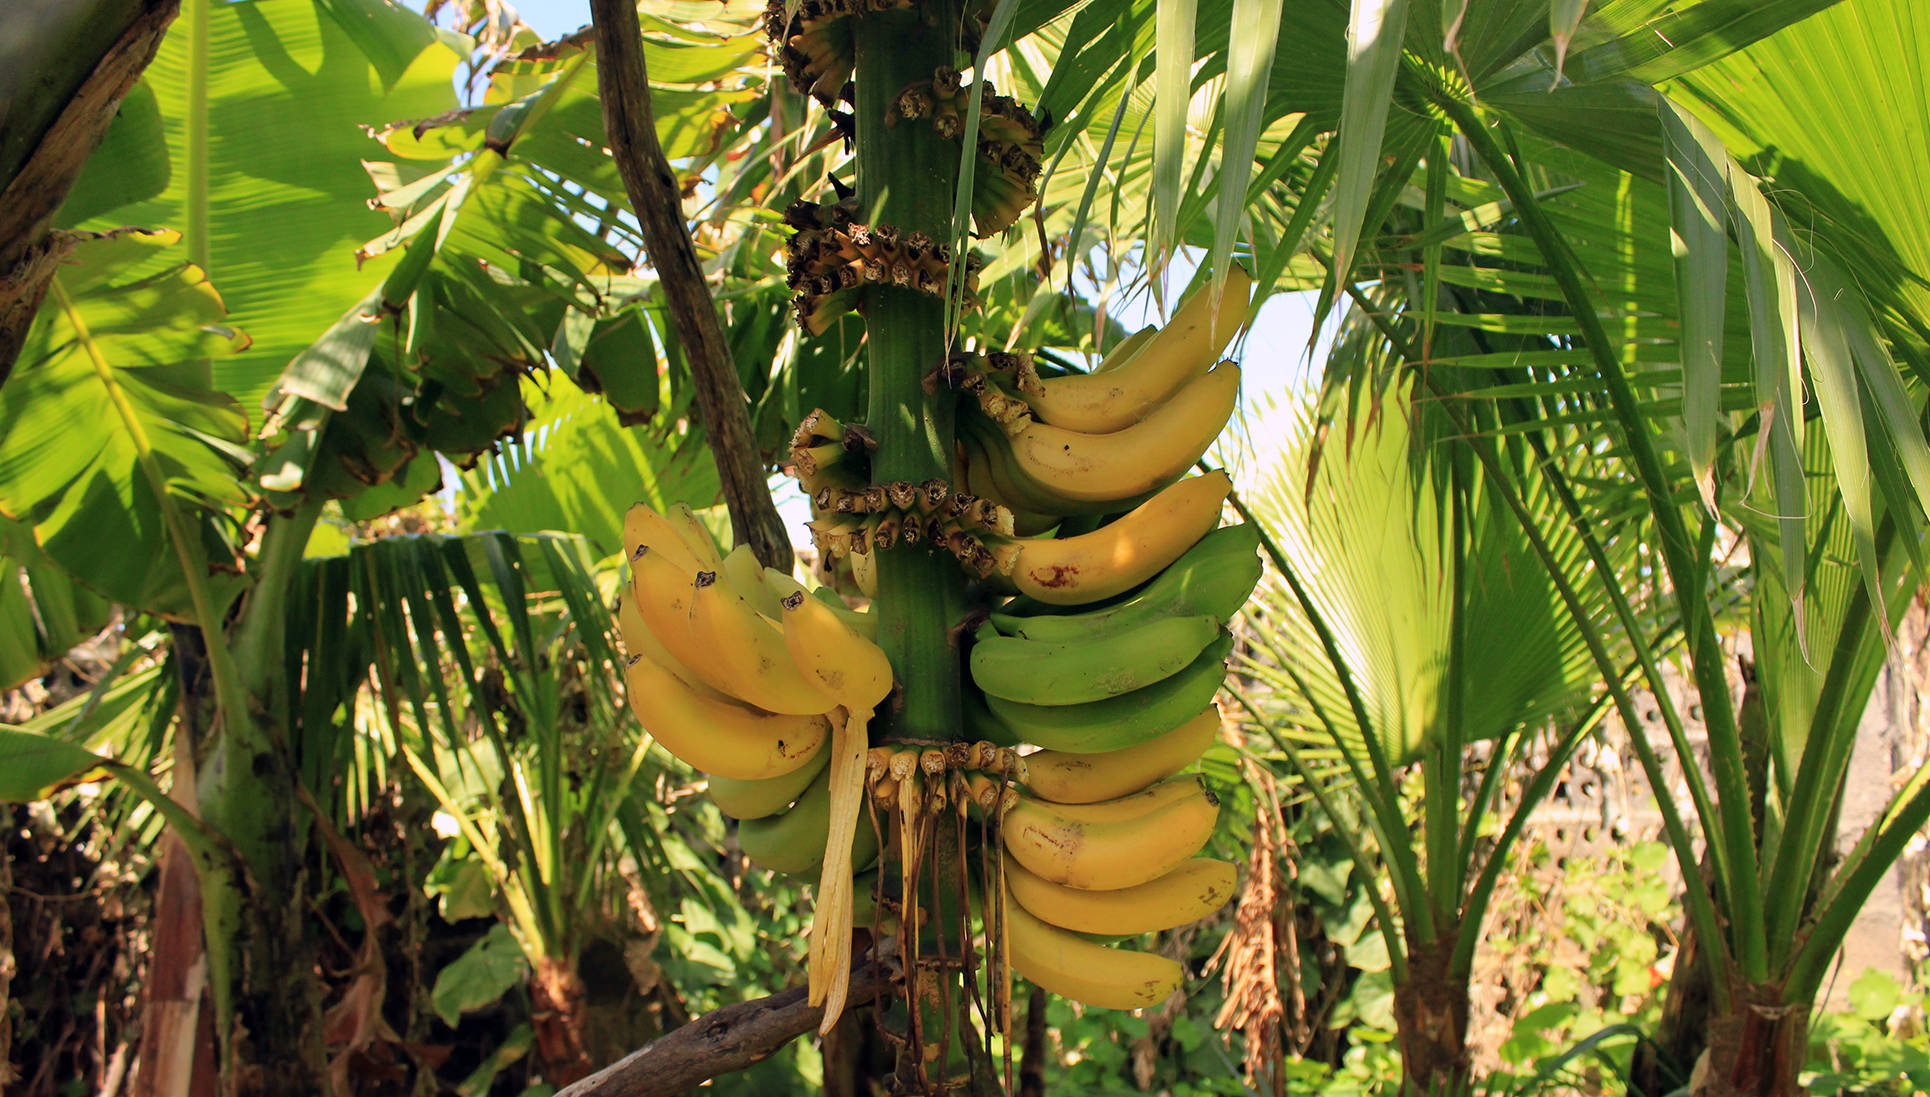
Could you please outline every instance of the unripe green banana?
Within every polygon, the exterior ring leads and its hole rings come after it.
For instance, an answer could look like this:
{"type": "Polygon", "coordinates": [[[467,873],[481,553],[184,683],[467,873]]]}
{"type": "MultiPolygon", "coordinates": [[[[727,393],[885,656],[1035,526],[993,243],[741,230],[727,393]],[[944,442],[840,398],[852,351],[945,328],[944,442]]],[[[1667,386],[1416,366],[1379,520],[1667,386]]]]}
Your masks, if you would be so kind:
{"type": "Polygon", "coordinates": [[[1002,636],[993,630],[982,630],[971,652],[970,667],[974,683],[989,696],[1039,705],[1075,705],[1115,697],[1162,681],[1188,665],[1220,632],[1220,620],[1204,615],[1153,619],[1127,632],[1094,640],[1085,638],[1048,642],[1002,636]]]}
{"type": "Polygon", "coordinates": [[[708,795],[725,816],[740,820],[762,819],[782,811],[804,794],[829,764],[830,750],[820,747],[811,760],[797,771],[771,778],[753,780],[741,780],[711,775],[708,782],[708,795]]]}
{"type": "Polygon", "coordinates": [[[1205,614],[1226,622],[1242,608],[1260,578],[1262,566],[1257,553],[1258,533],[1251,524],[1223,527],[1210,533],[1148,583],[1118,599],[1071,612],[1026,598],[1015,598],[990,620],[1005,635],[1050,642],[1074,639],[1097,639],[1121,634],[1158,618],[1205,614]]]}
{"type": "MultiPolygon", "coordinates": [[[[752,862],[766,869],[791,875],[808,876],[817,874],[824,860],[829,829],[830,795],[827,766],[791,808],[782,814],[740,822],[737,833],[739,846],[752,862]]],[[[879,845],[877,834],[867,819],[860,818],[852,845],[853,872],[869,867],[878,855],[879,845]]]]}
{"type": "Polygon", "coordinates": [[[1212,701],[1225,676],[1225,659],[1232,649],[1232,635],[1223,631],[1190,664],[1168,678],[1123,695],[1077,705],[1040,706],[988,696],[986,705],[993,716],[1025,741],[1053,750],[1080,753],[1093,753],[1123,749],[1174,729],[1196,715],[1212,701]]]}

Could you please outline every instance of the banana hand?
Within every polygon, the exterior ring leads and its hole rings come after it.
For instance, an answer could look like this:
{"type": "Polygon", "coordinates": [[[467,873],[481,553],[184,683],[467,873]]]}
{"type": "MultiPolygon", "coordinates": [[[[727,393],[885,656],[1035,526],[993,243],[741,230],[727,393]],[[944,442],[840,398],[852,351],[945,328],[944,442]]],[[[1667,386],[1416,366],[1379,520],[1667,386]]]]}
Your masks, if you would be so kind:
{"type": "Polygon", "coordinates": [[[724,698],[705,696],[644,655],[632,655],[625,671],[628,701],[643,727],[673,754],[700,770],[738,780],[757,780],[785,775],[802,767],[818,753],[831,728],[825,716],[775,715],[746,707],[724,698]]]}
{"type": "Polygon", "coordinates": [[[1232,647],[1232,636],[1223,630],[1191,663],[1170,677],[1126,694],[1077,705],[1034,705],[987,695],[985,704],[993,717],[1021,739],[1049,750],[1077,753],[1098,753],[1124,749],[1160,736],[1191,719],[1212,701],[1225,676],[1225,659],[1232,647]]]}
{"type": "Polygon", "coordinates": [[[1224,527],[1208,533],[1144,587],[1123,600],[1077,612],[1058,611],[1032,598],[1015,599],[990,619],[1002,634],[1044,641],[1112,637],[1160,617],[1206,614],[1226,622],[1243,606],[1261,576],[1262,566],[1257,553],[1258,534],[1252,525],[1224,527]]]}
{"type": "Polygon", "coordinates": [[[1110,434],[1140,422],[1162,406],[1177,389],[1209,369],[1243,325],[1251,280],[1243,269],[1232,269],[1217,300],[1206,285],[1185,299],[1168,325],[1124,354],[1113,354],[1092,373],[1045,378],[1027,400],[1034,416],[1043,423],[1091,434],[1110,434]]]}
{"type": "Polygon", "coordinates": [[[1008,542],[1000,552],[1001,565],[1019,591],[1041,602],[1058,605],[1084,605],[1128,591],[1165,570],[1215,528],[1232,483],[1224,471],[1216,471],[1178,481],[1128,513],[1090,533],[1061,538],[1025,538],[1008,542]]]}
{"type": "Polygon", "coordinates": [[[1053,805],[1023,797],[1003,818],[1000,829],[1006,850],[1026,869],[1051,882],[1089,890],[1111,890],[1136,886],[1158,878],[1198,852],[1211,834],[1218,817],[1218,801],[1197,778],[1189,795],[1132,818],[1091,822],[1069,817],[1053,805]]]}
{"type": "Polygon", "coordinates": [[[1059,804],[1095,803],[1129,795],[1186,768],[1217,740],[1222,718],[1217,705],[1209,705],[1196,716],[1168,733],[1131,747],[1104,753],[1083,754],[1046,750],[1027,756],[1027,787],[1034,796],[1059,804]]]}
{"type": "Polygon", "coordinates": [[[1020,903],[1005,902],[1002,928],[1011,965],[1034,984],[1061,996],[1096,1008],[1135,1009],[1157,1005],[1179,987],[1184,980],[1185,968],[1169,957],[1100,945],[1045,923],[1028,913],[1020,903]]]}
{"type": "Polygon", "coordinates": [[[1203,919],[1224,905],[1233,893],[1238,871],[1232,863],[1195,856],[1155,880],[1138,886],[1108,891],[1091,891],[1050,883],[1007,858],[1005,877],[1011,898],[1032,915],[1048,923],[1072,931],[1112,937],[1129,936],[1173,928],[1203,919]]]}
{"type": "Polygon", "coordinates": [[[1064,706],[1095,702],[1123,695],[1161,682],[1189,665],[1220,633],[1220,623],[1212,617],[1198,616],[1156,619],[1128,633],[1098,641],[1071,640],[1054,643],[1004,637],[989,629],[982,630],[971,651],[970,666],[973,682],[990,697],[1042,706],[1064,706]]]}

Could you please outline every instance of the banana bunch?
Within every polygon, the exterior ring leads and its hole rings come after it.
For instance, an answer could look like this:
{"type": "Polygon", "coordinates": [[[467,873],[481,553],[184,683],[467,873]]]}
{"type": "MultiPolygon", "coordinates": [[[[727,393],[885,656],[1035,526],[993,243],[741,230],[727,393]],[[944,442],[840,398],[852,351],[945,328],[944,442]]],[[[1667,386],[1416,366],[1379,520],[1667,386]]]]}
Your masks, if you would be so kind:
{"type": "Polygon", "coordinates": [[[626,683],[630,705],[644,728],[672,753],[713,776],[713,795],[724,812],[740,820],[739,845],[754,862],[775,871],[820,874],[809,964],[811,1003],[825,1005],[827,1027],[840,1015],[848,988],[854,875],[877,857],[876,831],[859,824],[864,802],[869,720],[893,687],[892,668],[859,619],[832,597],[814,596],[786,574],[760,566],[745,545],[722,555],[688,507],[674,505],[666,515],[639,503],[626,514],[624,537],[631,568],[629,591],[617,614],[627,658],[626,683]]]}
{"type": "Polygon", "coordinates": [[[1185,301],[1168,327],[1130,336],[1092,374],[1041,378],[1024,356],[998,355],[945,367],[940,378],[974,396],[961,420],[961,467],[967,490],[994,498],[1015,510],[1015,536],[987,538],[995,583],[1015,596],[990,610],[969,652],[968,726],[990,741],[1032,744],[1017,789],[976,788],[975,803],[996,821],[1001,854],[986,923],[1014,969],[1044,988],[1099,1008],[1140,1008],[1160,1002],[1185,976],[1177,961],[1106,942],[1185,925],[1217,911],[1234,892],[1236,866],[1199,855],[1218,821],[1218,802],[1199,777],[1183,772],[1216,740],[1221,718],[1214,702],[1233,641],[1225,626],[1259,582],[1258,538],[1252,527],[1218,525],[1232,483],[1223,471],[1180,478],[1224,427],[1238,384],[1237,366],[1215,363],[1244,317],[1248,279],[1235,273],[1218,301],[1201,292],[1185,301]]]}
{"type": "MultiPolygon", "coordinates": [[[[848,201],[825,205],[800,200],[786,209],[785,220],[796,231],[787,243],[786,273],[799,327],[813,335],[823,334],[841,314],[855,307],[861,286],[891,284],[943,297],[946,292],[953,258],[951,247],[920,232],[900,233],[894,226],[857,224],[855,206],[848,201]]],[[[976,291],[982,259],[976,254],[965,255],[965,307],[977,307],[976,291]]]]}
{"type": "MultiPolygon", "coordinates": [[[[993,93],[988,82],[982,89],[976,142],[979,163],[974,175],[972,203],[975,236],[986,237],[1014,224],[1025,208],[1038,198],[1037,186],[1043,153],[1043,136],[1050,122],[1036,117],[1015,99],[993,93]]],[[[955,68],[939,67],[930,81],[913,82],[895,96],[885,122],[893,126],[904,120],[930,119],[937,134],[950,141],[962,138],[972,91],[955,68]]]]}

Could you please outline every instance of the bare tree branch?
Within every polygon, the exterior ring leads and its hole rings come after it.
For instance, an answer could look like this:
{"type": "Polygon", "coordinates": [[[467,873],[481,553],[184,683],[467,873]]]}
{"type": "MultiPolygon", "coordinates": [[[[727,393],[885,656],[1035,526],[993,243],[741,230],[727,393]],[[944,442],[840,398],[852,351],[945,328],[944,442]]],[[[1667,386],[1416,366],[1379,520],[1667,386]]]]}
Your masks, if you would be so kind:
{"type": "Polygon", "coordinates": [[[597,47],[598,82],[608,141],[642,231],[648,257],[658,274],[672,322],[691,368],[700,418],[709,437],[736,538],[749,544],[762,564],[789,572],[793,561],[790,543],[768,491],[762,463],[751,434],[746,395],[742,387],[681,208],[681,195],[655,129],[639,22],[633,0],[590,0],[597,47]]]}
{"type": "MultiPolygon", "coordinates": [[[[746,1068],[770,1056],[789,1041],[818,1027],[823,1008],[809,1006],[804,987],[795,987],[764,998],[725,1006],[699,1017],[602,1070],[563,1089],[557,1097],[670,1097],[691,1090],[707,1079],[746,1068]]],[[[853,970],[847,1008],[854,1008],[889,993],[903,972],[896,956],[886,953],[853,970]]]]}

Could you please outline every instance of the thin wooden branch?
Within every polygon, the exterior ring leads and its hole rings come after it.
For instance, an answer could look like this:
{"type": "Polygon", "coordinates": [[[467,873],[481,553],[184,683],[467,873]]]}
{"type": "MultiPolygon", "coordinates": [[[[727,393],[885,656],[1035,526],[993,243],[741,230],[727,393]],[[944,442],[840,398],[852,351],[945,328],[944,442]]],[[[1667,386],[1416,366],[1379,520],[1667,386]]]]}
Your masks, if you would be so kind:
{"type": "MultiPolygon", "coordinates": [[[[724,1006],[699,1017],[602,1070],[563,1089],[557,1097],[670,1097],[690,1091],[707,1079],[746,1068],[770,1056],[791,1040],[816,1029],[824,1010],[808,1005],[805,987],[795,987],[761,999],[724,1006]]],[[[903,975],[896,956],[886,953],[853,970],[847,1005],[850,1009],[887,994],[903,975]]]]}
{"type": "Polygon", "coordinates": [[[747,397],[741,384],[683,214],[675,176],[659,142],[654,121],[639,22],[633,0],[589,0],[595,31],[599,88],[607,138],[641,229],[648,259],[656,270],[673,326],[693,376],[698,413],[708,435],[737,540],[750,544],[760,563],[788,572],[793,564],[790,542],[768,491],[763,464],[751,432],[747,397]]]}

